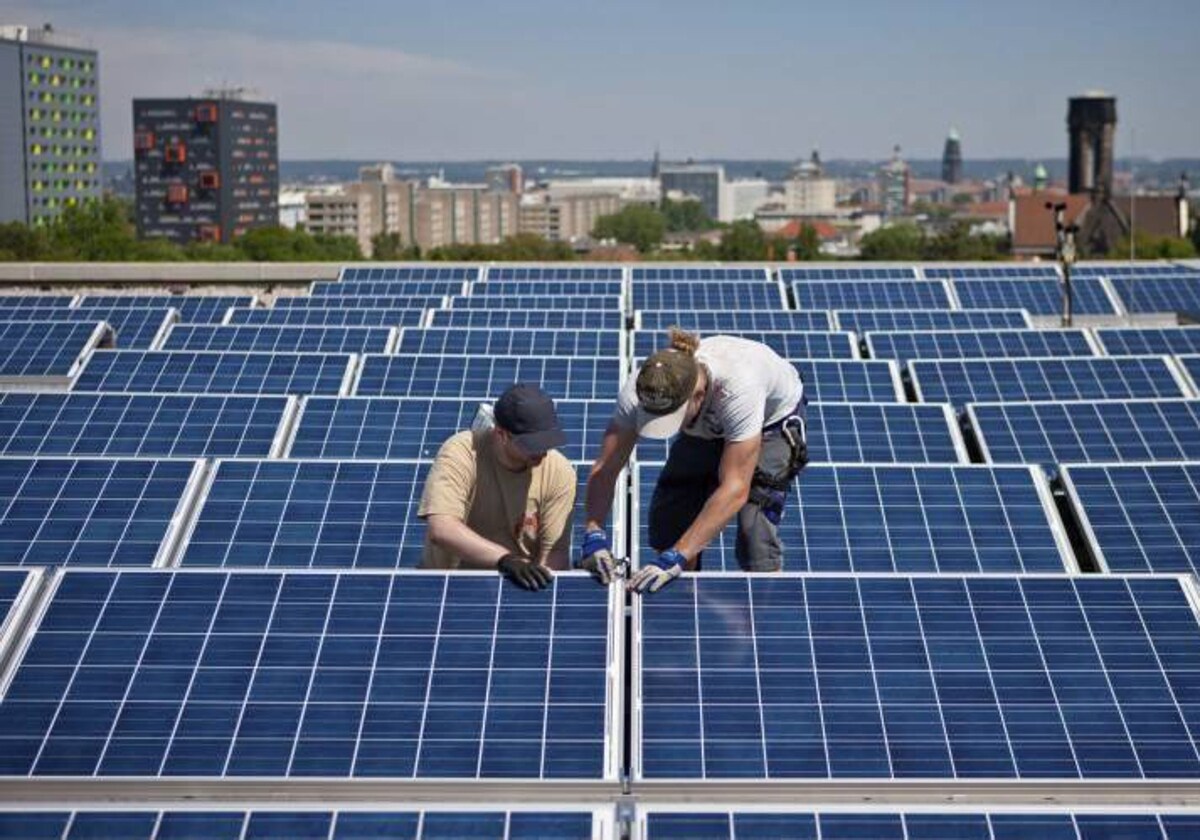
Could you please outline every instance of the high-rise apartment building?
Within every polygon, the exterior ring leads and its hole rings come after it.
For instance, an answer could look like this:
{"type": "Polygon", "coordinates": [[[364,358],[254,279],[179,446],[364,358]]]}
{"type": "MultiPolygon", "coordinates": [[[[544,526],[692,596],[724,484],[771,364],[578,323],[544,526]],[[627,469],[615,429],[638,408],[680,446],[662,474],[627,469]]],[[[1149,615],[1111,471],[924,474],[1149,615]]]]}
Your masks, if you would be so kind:
{"type": "Polygon", "coordinates": [[[879,170],[879,192],[885,215],[896,216],[906,214],[911,198],[911,170],[907,163],[902,159],[900,146],[894,146],[892,159],[879,170]]]}
{"type": "Polygon", "coordinates": [[[520,206],[519,229],[521,233],[531,233],[550,241],[570,242],[590,237],[595,224],[601,216],[618,213],[623,205],[621,198],[615,193],[598,192],[554,196],[548,193],[526,196],[520,206]]]}
{"type": "Polygon", "coordinates": [[[963,166],[961,140],[957,129],[952,127],[944,144],[942,163],[942,180],[948,184],[958,184],[962,179],[962,170],[963,166]]]}
{"type": "Polygon", "coordinates": [[[662,197],[670,199],[694,199],[700,202],[709,218],[720,221],[732,221],[732,214],[727,205],[724,168],[720,165],[687,164],[661,164],[659,169],[662,188],[662,197]]]}
{"type": "Polygon", "coordinates": [[[102,190],[101,173],[98,54],[76,39],[56,33],[50,26],[39,29],[20,26],[0,26],[0,223],[16,221],[39,227],[56,218],[64,208],[99,199],[102,190]]]}
{"type": "Polygon", "coordinates": [[[230,242],[254,228],[279,225],[279,184],[277,113],[274,103],[248,101],[240,89],[208,91],[200,98],[134,100],[133,107],[137,229],[140,237],[162,237],[183,245],[192,241],[230,242]]]}

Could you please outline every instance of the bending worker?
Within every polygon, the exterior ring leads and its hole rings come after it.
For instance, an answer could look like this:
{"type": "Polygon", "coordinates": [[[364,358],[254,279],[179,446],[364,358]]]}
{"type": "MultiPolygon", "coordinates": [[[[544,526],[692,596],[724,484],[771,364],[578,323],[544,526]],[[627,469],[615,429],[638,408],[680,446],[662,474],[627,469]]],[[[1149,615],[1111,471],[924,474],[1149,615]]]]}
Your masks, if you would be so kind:
{"type": "Polygon", "coordinates": [[[699,570],[702,549],[736,516],[738,528],[735,557],[743,571],[777,571],[781,568],[782,548],[777,529],[792,480],[807,461],[805,437],[805,394],[802,380],[793,366],[764,344],[730,336],[716,336],[700,340],[694,335],[672,327],[669,347],[650,356],[622,391],[587,483],[585,532],[579,564],[605,584],[612,578],[614,563],[608,538],[603,528],[612,501],[617,475],[627,462],[639,436],[664,439],[682,431],[673,443],[650,502],[648,540],[657,555],[644,563],[629,581],[630,590],[653,593],[688,569],[699,570]]]}
{"type": "Polygon", "coordinates": [[[568,567],[570,520],[575,498],[575,472],[565,457],[554,449],[566,442],[552,399],[534,385],[516,384],[505,391],[495,404],[490,418],[485,411],[471,429],[454,434],[441,446],[427,479],[417,514],[428,522],[422,567],[437,569],[471,568],[494,569],[525,589],[541,589],[551,582],[550,570],[568,567]]]}

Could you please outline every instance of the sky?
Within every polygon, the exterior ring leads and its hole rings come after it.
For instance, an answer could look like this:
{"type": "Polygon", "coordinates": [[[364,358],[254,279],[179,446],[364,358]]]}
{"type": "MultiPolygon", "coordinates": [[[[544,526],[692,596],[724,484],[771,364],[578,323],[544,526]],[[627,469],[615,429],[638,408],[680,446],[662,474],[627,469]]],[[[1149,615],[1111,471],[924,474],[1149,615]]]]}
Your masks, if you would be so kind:
{"type": "Polygon", "coordinates": [[[816,3],[809,0],[613,0],[582,2],[567,0],[200,0],[0,0],[0,23],[42,24],[81,35],[100,51],[103,155],[107,159],[131,158],[131,99],[192,94],[215,85],[249,86],[279,105],[281,157],[400,160],[648,158],[659,145],[664,158],[793,159],[818,147],[825,158],[885,158],[897,143],[908,158],[938,157],[950,126],[959,128],[965,157],[1066,157],[1066,98],[1096,88],[1118,96],[1118,156],[1200,157],[1200,50],[1200,0],[1144,0],[1140,3],[1069,0],[866,0],[816,3]]]}

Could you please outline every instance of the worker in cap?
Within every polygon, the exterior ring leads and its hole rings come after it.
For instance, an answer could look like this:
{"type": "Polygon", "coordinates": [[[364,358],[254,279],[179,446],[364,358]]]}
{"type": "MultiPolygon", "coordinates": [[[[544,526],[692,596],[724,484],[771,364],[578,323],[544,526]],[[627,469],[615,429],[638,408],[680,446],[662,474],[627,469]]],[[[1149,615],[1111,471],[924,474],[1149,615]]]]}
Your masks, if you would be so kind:
{"type": "Polygon", "coordinates": [[[428,475],[418,512],[427,525],[422,568],[492,568],[525,589],[542,589],[553,579],[549,570],[568,568],[570,525],[575,496],[575,472],[568,460],[555,449],[566,442],[552,399],[533,384],[516,384],[507,389],[492,407],[482,407],[472,429],[456,433],[442,445],[428,475]]]}
{"type": "Polygon", "coordinates": [[[668,347],[651,355],[621,392],[587,483],[585,532],[577,564],[605,584],[612,578],[615,566],[609,540],[603,526],[611,506],[617,477],[627,462],[639,438],[674,439],[653,494],[648,515],[648,541],[656,553],[631,576],[628,587],[637,593],[655,592],[686,570],[699,570],[702,551],[735,516],[738,528],[735,557],[744,571],[778,571],[782,564],[782,546],[777,532],[789,488],[807,459],[804,382],[795,368],[765,345],[729,335],[704,338],[672,327],[668,347]]]}

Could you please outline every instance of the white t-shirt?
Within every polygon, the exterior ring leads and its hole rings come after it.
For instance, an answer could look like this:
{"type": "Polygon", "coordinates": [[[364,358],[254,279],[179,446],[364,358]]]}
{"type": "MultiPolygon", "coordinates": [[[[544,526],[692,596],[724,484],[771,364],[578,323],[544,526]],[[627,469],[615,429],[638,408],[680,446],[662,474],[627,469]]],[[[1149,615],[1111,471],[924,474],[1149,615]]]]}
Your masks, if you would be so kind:
{"type": "MultiPolygon", "coordinates": [[[[803,384],[797,371],[789,362],[761,343],[731,336],[715,336],[701,340],[695,357],[707,370],[709,378],[708,390],[699,417],[681,430],[686,434],[705,439],[746,440],[760,434],[763,428],[784,418],[799,404],[803,395],[803,384]]],[[[629,379],[619,395],[613,421],[624,429],[640,428],[635,376],[629,379]]]]}

